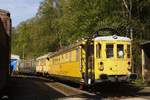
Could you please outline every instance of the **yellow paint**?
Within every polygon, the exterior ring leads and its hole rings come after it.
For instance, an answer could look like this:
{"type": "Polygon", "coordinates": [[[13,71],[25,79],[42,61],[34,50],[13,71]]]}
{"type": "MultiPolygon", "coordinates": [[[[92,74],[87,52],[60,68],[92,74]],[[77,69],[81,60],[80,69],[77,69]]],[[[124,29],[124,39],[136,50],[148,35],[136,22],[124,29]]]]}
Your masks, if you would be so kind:
{"type": "Polygon", "coordinates": [[[76,49],[78,48],[78,51],[80,51],[82,50],[78,47],[73,49],[71,50],[66,52],[59,55],[55,56],[51,58],[50,57],[50,62],[53,60],[53,63],[50,63],[49,70],[48,73],[51,74],[66,76],[75,77],[79,77],[79,78],[81,77],[80,68],[80,64],[81,66],[80,61],[80,52],[78,52],[78,54],[77,53],[77,50],[76,49]],[[77,55],[78,55],[78,58],[77,60],[77,55]]]}
{"type": "MultiPolygon", "coordinates": [[[[131,51],[131,41],[112,40],[106,41],[108,40],[93,40],[94,42],[94,64],[93,68],[94,68],[95,79],[97,80],[101,74],[114,75],[128,75],[132,72],[128,70],[131,66],[132,63],[131,58],[132,58],[131,51]],[[114,57],[112,58],[107,58],[106,55],[106,44],[113,44],[114,46],[113,51],[114,57]],[[121,44],[124,45],[124,51],[123,49],[124,54],[124,58],[118,58],[117,55],[117,44],[121,44]],[[96,44],[97,44],[100,43],[101,45],[101,57],[99,58],[96,57],[96,44]],[[130,45],[130,58],[127,57],[127,45],[130,45]],[[104,70],[102,71],[101,72],[99,68],[100,66],[100,62],[103,62],[104,70]],[[129,66],[128,63],[129,62],[131,63],[129,66]]],[[[45,59],[41,59],[39,62],[38,67],[40,71],[48,72],[50,74],[65,76],[73,77],[82,78],[82,73],[85,73],[86,71],[86,62],[87,64],[86,57],[86,47],[84,42],[83,46],[79,45],[77,46],[60,53],[52,56],[49,56],[49,60],[45,59]],[[45,61],[47,62],[44,62],[45,61]]]]}
{"type": "Polygon", "coordinates": [[[40,59],[39,58],[36,62],[36,72],[40,73],[44,73],[42,74],[47,73],[48,73],[49,64],[49,60],[48,62],[47,57],[44,58],[40,59]]]}
{"type": "Polygon", "coordinates": [[[95,62],[95,79],[99,79],[99,75],[101,74],[114,75],[127,75],[131,73],[128,69],[129,65],[128,66],[128,62],[132,63],[131,60],[131,58],[127,58],[127,45],[131,45],[131,43],[130,42],[122,41],[95,41],[94,45],[95,49],[94,47],[95,54],[93,55],[96,55],[96,44],[100,43],[102,46],[101,53],[102,54],[100,59],[96,58],[96,56],[94,56],[95,62]],[[114,52],[114,57],[110,58],[107,58],[106,55],[106,44],[112,44],[114,45],[113,54],[114,52]],[[117,44],[123,44],[124,46],[124,58],[118,58],[117,55],[117,44]],[[102,71],[99,70],[100,64],[100,62],[103,62],[104,70],[102,71]]]}

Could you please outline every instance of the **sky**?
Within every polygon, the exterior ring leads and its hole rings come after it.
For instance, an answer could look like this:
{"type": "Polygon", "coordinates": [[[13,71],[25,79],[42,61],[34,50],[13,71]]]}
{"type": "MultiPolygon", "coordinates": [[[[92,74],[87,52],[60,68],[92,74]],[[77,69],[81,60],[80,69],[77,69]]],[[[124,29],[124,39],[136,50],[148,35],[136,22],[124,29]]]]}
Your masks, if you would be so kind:
{"type": "Polygon", "coordinates": [[[31,18],[35,16],[37,12],[41,1],[44,1],[42,0],[0,0],[0,9],[8,10],[11,14],[12,22],[12,26],[15,27],[21,22],[31,18]]]}

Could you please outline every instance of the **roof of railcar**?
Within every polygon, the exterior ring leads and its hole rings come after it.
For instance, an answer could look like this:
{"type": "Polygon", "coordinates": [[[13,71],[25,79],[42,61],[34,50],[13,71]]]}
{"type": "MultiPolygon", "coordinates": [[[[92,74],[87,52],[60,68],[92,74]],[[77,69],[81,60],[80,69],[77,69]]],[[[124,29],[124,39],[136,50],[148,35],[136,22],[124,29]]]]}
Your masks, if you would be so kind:
{"type": "Polygon", "coordinates": [[[118,40],[127,41],[131,41],[131,39],[127,37],[120,36],[114,35],[110,36],[100,36],[93,39],[96,40],[118,40]]]}
{"type": "MultiPolygon", "coordinates": [[[[75,43],[68,46],[64,48],[59,50],[59,51],[52,53],[54,54],[50,54],[47,56],[51,57],[55,56],[68,51],[80,45],[84,44],[84,42],[85,42],[90,38],[82,38],[82,39],[75,43]]],[[[92,39],[93,40],[97,40],[95,41],[100,40],[120,40],[127,41],[131,41],[131,39],[127,37],[121,36],[111,35],[113,36],[98,36],[92,39]]]]}
{"type": "Polygon", "coordinates": [[[82,39],[82,40],[68,46],[63,48],[64,49],[60,49],[59,51],[52,53],[54,54],[49,54],[49,58],[50,57],[60,54],[64,52],[66,52],[80,45],[84,44],[84,41],[86,41],[86,39],[82,39]]]}
{"type": "Polygon", "coordinates": [[[52,52],[49,53],[44,55],[37,58],[36,60],[44,59],[48,57],[48,56],[52,54],[52,52]]]}

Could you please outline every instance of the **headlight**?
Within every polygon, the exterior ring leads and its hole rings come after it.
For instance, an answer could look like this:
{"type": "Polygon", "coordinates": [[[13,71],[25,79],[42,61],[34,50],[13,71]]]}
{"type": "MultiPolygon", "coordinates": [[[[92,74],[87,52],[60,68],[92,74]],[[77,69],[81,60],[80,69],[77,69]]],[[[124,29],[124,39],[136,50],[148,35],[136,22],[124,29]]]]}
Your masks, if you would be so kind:
{"type": "Polygon", "coordinates": [[[130,72],[131,70],[131,66],[129,64],[128,69],[130,72]]]}
{"type": "Polygon", "coordinates": [[[131,71],[131,64],[132,63],[128,62],[128,70],[131,71]]]}
{"type": "Polygon", "coordinates": [[[103,62],[100,62],[99,65],[99,70],[102,71],[104,70],[104,66],[103,62]]]}

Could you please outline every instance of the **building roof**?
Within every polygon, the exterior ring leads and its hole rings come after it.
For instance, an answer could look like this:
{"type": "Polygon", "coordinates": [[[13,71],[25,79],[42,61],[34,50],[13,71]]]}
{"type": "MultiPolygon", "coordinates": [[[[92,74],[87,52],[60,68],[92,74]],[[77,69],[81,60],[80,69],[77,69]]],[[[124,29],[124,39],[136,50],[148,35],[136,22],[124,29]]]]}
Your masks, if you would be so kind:
{"type": "Polygon", "coordinates": [[[144,42],[140,44],[142,47],[146,45],[150,45],[150,41],[145,41],[147,42],[144,42]]]}
{"type": "Polygon", "coordinates": [[[0,14],[5,15],[10,17],[10,12],[2,9],[0,9],[0,14]]]}
{"type": "Polygon", "coordinates": [[[20,56],[12,54],[11,55],[11,59],[15,59],[20,60],[20,56]]]}
{"type": "Polygon", "coordinates": [[[147,42],[144,42],[140,44],[142,49],[143,49],[145,53],[147,56],[148,57],[150,58],[150,51],[149,53],[150,49],[150,41],[145,41],[147,42]]]}

